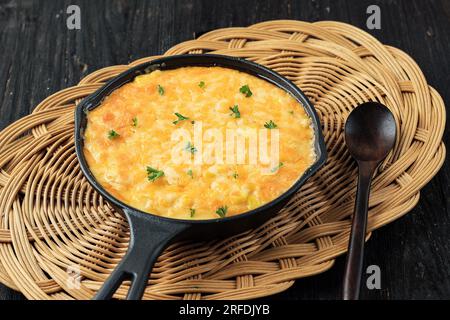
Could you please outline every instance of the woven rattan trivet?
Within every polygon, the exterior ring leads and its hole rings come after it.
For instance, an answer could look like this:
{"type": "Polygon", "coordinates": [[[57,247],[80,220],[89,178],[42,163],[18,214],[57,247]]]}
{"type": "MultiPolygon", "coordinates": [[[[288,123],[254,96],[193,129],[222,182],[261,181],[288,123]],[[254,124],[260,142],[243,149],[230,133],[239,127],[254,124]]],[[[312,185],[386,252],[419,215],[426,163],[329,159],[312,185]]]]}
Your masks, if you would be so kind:
{"type": "MultiPolygon", "coordinates": [[[[230,28],[212,31],[195,40],[182,43],[171,48],[165,55],[208,52],[237,56],[252,60],[275,70],[295,82],[306,94],[315,106],[322,121],[329,154],[327,164],[302,189],[291,203],[276,217],[260,228],[229,239],[207,243],[178,243],[167,249],[159,259],[154,269],[145,295],[146,299],[241,299],[265,296],[285,290],[297,279],[323,272],[332,266],[335,258],[346,250],[355,191],[356,168],[345,148],[342,131],[345,118],[355,105],[364,101],[377,100],[388,106],[396,116],[399,132],[395,148],[382,165],[374,181],[370,203],[369,232],[407,213],[419,201],[419,191],[436,173],[444,161],[445,148],[441,140],[445,123],[444,103],[438,93],[428,85],[420,69],[409,56],[397,49],[383,45],[366,33],[350,25],[334,22],[269,21],[246,28],[230,28]]],[[[102,69],[86,77],[76,86],[57,92],[38,105],[32,114],[12,124],[0,133],[0,281],[10,287],[20,291],[28,298],[41,299],[90,299],[126,251],[128,241],[127,222],[92,190],[81,174],[74,151],[73,132],[73,110],[79,101],[100,87],[105,82],[131,66],[121,65],[102,69]]],[[[156,57],[150,57],[131,63],[135,65],[156,57]]],[[[122,298],[127,288],[123,287],[117,295],[122,298]]]]}

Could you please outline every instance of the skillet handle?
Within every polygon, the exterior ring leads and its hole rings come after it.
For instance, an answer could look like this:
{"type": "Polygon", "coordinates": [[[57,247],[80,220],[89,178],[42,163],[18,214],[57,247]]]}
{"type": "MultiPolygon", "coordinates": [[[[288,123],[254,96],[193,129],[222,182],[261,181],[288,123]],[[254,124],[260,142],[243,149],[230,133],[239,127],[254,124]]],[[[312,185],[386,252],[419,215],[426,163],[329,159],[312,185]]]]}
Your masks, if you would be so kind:
{"type": "Polygon", "coordinates": [[[102,286],[93,299],[96,300],[104,300],[111,299],[124,280],[131,280],[131,286],[127,295],[127,300],[138,300],[142,298],[145,289],[153,266],[160,254],[166,247],[178,234],[187,229],[190,225],[177,221],[168,221],[156,218],[150,215],[147,216],[141,213],[126,209],[123,210],[128,220],[130,228],[130,240],[128,249],[126,254],[122,260],[102,286]]]}

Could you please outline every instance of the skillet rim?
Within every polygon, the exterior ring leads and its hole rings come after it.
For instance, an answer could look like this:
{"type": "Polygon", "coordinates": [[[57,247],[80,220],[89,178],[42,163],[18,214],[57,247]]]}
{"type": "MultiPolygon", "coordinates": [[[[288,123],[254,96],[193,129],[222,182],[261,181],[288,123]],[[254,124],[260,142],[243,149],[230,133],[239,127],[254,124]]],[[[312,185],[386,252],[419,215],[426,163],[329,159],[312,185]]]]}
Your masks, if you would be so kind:
{"type": "MultiPolygon", "coordinates": [[[[326,162],[327,154],[320,121],[315,108],[303,92],[293,82],[274,71],[257,63],[237,57],[213,54],[183,54],[163,57],[137,65],[121,73],[109,81],[90,95],[86,97],[76,106],[75,115],[75,151],[83,174],[91,186],[103,197],[121,210],[131,212],[161,221],[183,224],[197,225],[236,221],[242,219],[248,218],[270,209],[283,201],[289,200],[314,173],[326,162]],[[83,152],[84,140],[83,134],[87,123],[87,113],[98,106],[109,94],[123,85],[132,81],[136,76],[165,68],[165,63],[184,59],[193,60],[191,64],[185,63],[183,67],[196,66],[217,66],[234,69],[260,78],[269,82],[288,93],[299,102],[310,118],[314,134],[314,150],[316,154],[316,160],[296,181],[292,186],[276,198],[261,206],[245,212],[224,218],[202,219],[197,220],[170,218],[143,211],[128,205],[107,192],[96,179],[90,170],[83,152]],[[205,60],[217,60],[212,63],[206,63],[205,60]],[[259,73],[267,73],[267,76],[259,73]],[[131,79],[127,80],[131,75],[131,79]]],[[[175,69],[183,66],[177,66],[175,69]]]]}

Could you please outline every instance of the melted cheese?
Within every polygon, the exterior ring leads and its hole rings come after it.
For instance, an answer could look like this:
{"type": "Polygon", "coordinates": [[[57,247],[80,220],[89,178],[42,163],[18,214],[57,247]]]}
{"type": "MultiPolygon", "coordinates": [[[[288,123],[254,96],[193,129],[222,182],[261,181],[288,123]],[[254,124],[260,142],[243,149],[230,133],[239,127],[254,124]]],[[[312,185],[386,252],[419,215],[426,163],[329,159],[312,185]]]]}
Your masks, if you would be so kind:
{"type": "MultiPolygon", "coordinates": [[[[100,184],[112,195],[131,206],[150,213],[167,217],[183,219],[210,219],[219,217],[217,210],[226,206],[226,216],[236,215],[260,206],[276,198],[289,188],[315,160],[313,145],[314,136],[310,120],[300,103],[286,92],[270,83],[246,73],[219,67],[187,67],[174,70],[158,71],[136,77],[134,81],[123,86],[112,93],[96,108],[88,113],[84,150],[89,167],[100,184]],[[233,163],[216,161],[211,163],[194,163],[195,152],[199,152],[191,141],[175,141],[172,136],[176,130],[182,129],[193,135],[194,127],[201,123],[203,132],[212,129],[226,137],[226,130],[254,129],[259,132],[272,131],[263,126],[271,120],[276,124],[279,135],[279,161],[282,165],[271,170],[272,174],[262,173],[262,163],[233,163]],[[184,148],[193,161],[178,163],[174,161],[173,150],[179,147],[180,143],[190,143],[190,148],[184,148]],[[150,182],[147,167],[152,167],[165,173],[150,182]],[[240,92],[240,88],[247,84],[253,94],[249,97],[240,92]],[[241,118],[235,118],[229,108],[237,105],[241,118]],[[177,118],[175,112],[190,119],[173,123],[177,118]],[[118,136],[110,135],[112,129],[118,136]]],[[[209,152],[204,142],[201,154],[209,152]]],[[[269,142],[275,139],[268,133],[269,142]]]]}

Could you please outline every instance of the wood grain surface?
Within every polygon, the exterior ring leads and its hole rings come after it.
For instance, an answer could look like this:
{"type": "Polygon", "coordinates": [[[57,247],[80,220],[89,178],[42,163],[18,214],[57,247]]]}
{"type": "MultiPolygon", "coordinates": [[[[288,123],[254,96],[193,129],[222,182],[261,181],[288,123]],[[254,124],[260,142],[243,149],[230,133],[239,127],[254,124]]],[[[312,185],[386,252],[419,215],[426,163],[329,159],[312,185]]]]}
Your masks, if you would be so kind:
{"type": "MultiPolygon", "coordinates": [[[[243,26],[272,19],[294,19],[307,21],[336,20],[350,23],[367,31],[384,43],[400,48],[412,56],[421,67],[429,83],[439,91],[448,106],[450,102],[450,0],[407,0],[403,1],[349,0],[308,1],[282,0],[248,0],[230,1],[198,0],[118,1],[0,0],[0,129],[28,113],[44,98],[61,89],[74,85],[84,76],[102,67],[126,63],[145,56],[160,54],[179,42],[191,39],[206,31],[224,27],[243,26]],[[76,3],[81,9],[81,30],[68,30],[66,26],[66,7],[76,3]],[[381,30],[366,30],[367,6],[377,4],[381,10],[381,30]]],[[[450,246],[449,183],[450,167],[448,159],[440,172],[423,190],[419,204],[406,216],[375,232],[366,247],[365,259],[366,265],[377,264],[381,270],[381,290],[362,289],[362,299],[450,299],[450,246]]],[[[345,258],[340,256],[332,269],[320,275],[296,281],[295,286],[271,299],[338,299],[340,295],[345,258]]],[[[0,284],[0,299],[25,299],[22,295],[0,284]]],[[[450,146],[447,123],[445,143],[450,146]]]]}

